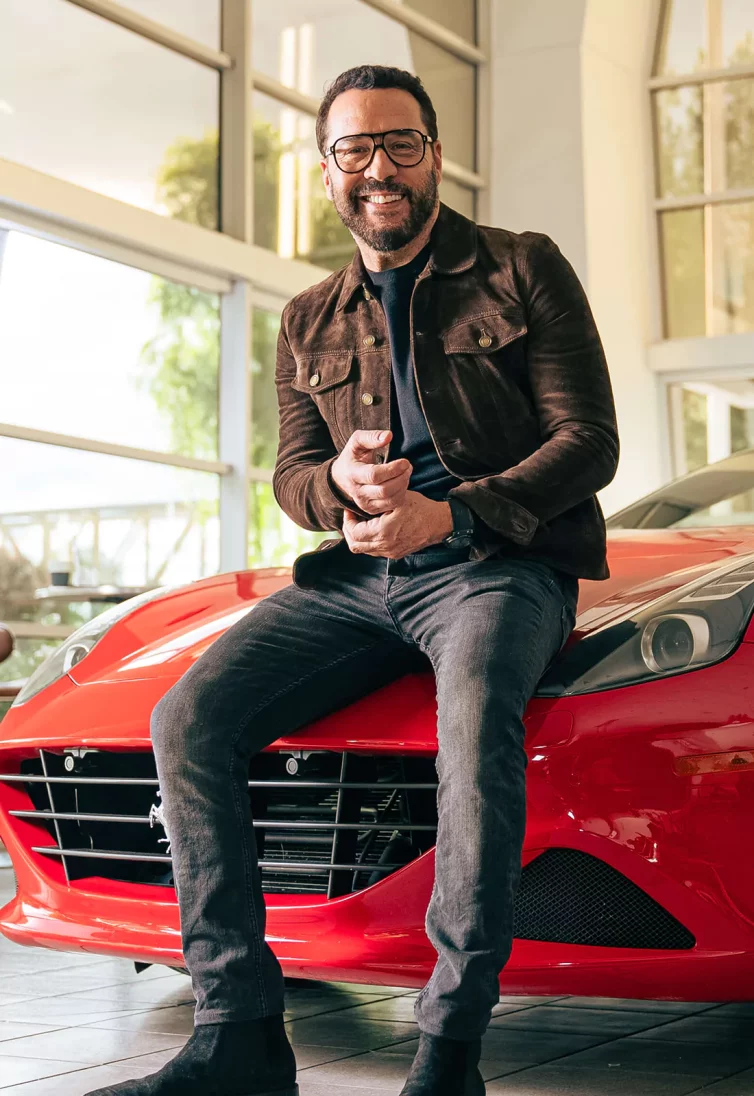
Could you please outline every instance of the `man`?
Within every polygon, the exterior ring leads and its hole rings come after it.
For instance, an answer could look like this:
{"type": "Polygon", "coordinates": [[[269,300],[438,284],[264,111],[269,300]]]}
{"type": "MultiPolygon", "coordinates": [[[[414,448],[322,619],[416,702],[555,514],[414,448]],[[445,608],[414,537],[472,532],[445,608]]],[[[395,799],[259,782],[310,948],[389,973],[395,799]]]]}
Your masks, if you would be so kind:
{"type": "Polygon", "coordinates": [[[583,290],[570,266],[547,236],[479,227],[437,200],[443,156],[434,109],[419,80],[399,69],[367,65],[342,73],[325,95],[316,124],[324,186],[359,248],[352,263],[292,300],[283,313],[276,374],[280,415],[280,442],[273,483],[277,502],[301,527],[344,532],[296,560],[293,583],[267,598],[212,645],[155,709],[152,732],[180,906],[184,954],[197,1000],[194,1034],[178,1056],[154,1076],[99,1091],[134,1096],[291,1096],[296,1093],[294,1056],[283,1029],[283,980],[279,964],[264,939],[265,913],[246,787],[250,757],[269,743],[408,672],[410,654],[435,670],[438,709],[438,823],[435,882],[425,925],[438,956],[433,975],[415,1001],[420,1040],[403,1096],[478,1096],[485,1091],[478,1067],[482,1036],[499,995],[499,974],[509,955],[525,817],[523,712],[537,682],[573,627],[579,577],[607,578],[604,521],[594,493],[614,477],[618,448],[611,389],[600,342],[583,290]]]}

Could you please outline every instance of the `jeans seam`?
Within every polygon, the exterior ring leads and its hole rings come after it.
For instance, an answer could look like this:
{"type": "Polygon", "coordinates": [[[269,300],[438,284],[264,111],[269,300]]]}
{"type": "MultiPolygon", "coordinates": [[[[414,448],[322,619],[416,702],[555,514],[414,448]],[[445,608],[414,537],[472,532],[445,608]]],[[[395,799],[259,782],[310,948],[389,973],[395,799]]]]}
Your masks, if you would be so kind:
{"type": "Polygon", "coordinates": [[[236,746],[248,723],[263,709],[280,697],[291,691],[300,684],[323,670],[329,669],[354,656],[377,646],[379,643],[371,643],[345,653],[323,667],[319,667],[290,682],[251,711],[245,714],[230,742],[230,760],[228,774],[233,794],[233,800],[240,831],[245,873],[245,889],[246,905],[254,937],[258,944],[257,959],[255,964],[260,1000],[266,1015],[268,1004],[262,969],[262,959],[265,943],[264,937],[260,939],[259,922],[249,883],[253,874],[250,859],[250,851],[247,828],[244,824],[243,807],[239,800],[237,783],[233,778],[233,770],[237,759],[236,746]]]}

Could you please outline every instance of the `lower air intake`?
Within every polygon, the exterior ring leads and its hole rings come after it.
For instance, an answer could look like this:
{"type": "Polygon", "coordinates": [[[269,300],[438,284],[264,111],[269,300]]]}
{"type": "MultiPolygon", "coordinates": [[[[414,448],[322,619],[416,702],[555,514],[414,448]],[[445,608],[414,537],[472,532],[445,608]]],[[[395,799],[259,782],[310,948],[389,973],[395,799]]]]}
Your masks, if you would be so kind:
{"type": "Polygon", "coordinates": [[[550,849],[527,865],[523,872],[515,908],[514,935],[521,939],[597,946],[639,949],[686,950],[695,946],[695,938],[687,929],[653,899],[618,871],[593,856],[572,849],[550,849]]]}

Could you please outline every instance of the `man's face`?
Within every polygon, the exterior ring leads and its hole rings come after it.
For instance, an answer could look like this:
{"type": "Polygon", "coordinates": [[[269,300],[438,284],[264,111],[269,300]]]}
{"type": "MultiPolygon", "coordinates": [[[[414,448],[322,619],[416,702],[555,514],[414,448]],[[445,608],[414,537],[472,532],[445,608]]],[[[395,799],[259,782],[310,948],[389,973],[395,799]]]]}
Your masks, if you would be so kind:
{"type": "MultiPolygon", "coordinates": [[[[326,191],[343,223],[359,239],[375,251],[386,252],[398,250],[417,236],[435,210],[438,200],[438,186],[442,176],[442,152],[440,143],[427,144],[424,159],[414,167],[398,166],[390,160],[383,148],[376,148],[371,164],[356,174],[342,172],[335,163],[333,154],[320,161],[326,191]],[[400,200],[380,203],[373,200],[378,195],[400,195],[400,200]]],[[[380,133],[394,129],[414,129],[426,133],[418,102],[411,94],[400,88],[365,90],[352,89],[339,95],[332,104],[328,118],[327,148],[340,137],[363,133],[380,133]]]]}

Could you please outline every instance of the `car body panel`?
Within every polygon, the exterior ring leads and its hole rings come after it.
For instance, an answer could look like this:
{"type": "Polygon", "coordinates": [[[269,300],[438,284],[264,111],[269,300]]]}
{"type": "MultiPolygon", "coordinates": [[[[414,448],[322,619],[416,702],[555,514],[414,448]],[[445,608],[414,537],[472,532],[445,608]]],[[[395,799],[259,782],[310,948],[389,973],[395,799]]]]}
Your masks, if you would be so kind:
{"type": "MultiPolygon", "coordinates": [[[[697,943],[687,951],[669,951],[518,940],[500,981],[503,992],[710,1000],[754,999],[754,873],[750,872],[754,769],[687,776],[677,770],[681,758],[754,749],[754,633],[750,624],[743,641],[723,662],[687,673],[587,695],[532,698],[526,713],[529,810],[523,863],[533,862],[545,849],[575,849],[600,859],[643,890],[691,932],[697,943]]],[[[277,568],[207,579],[143,606],[113,628],[73,672],[11,712],[0,726],[0,771],[7,772],[40,749],[149,750],[149,716],[156,702],[230,623],[290,580],[290,570],[277,568]]],[[[141,962],[183,964],[175,890],[96,877],[67,883],[61,863],[29,849],[55,841],[41,824],[7,814],[31,803],[24,785],[0,782],[0,830],[16,867],[18,894],[0,913],[0,931],[18,943],[130,957],[141,962]]],[[[367,889],[331,900],[319,895],[267,894],[268,937],[288,976],[420,987],[431,972],[435,956],[424,932],[424,917],[433,882],[434,852],[430,850],[367,889]]],[[[610,580],[581,583],[578,623],[569,643],[719,565],[754,552],[754,529],[617,531],[609,536],[610,580]]],[[[433,757],[436,751],[436,697],[432,673],[412,673],[273,744],[269,751],[331,750],[433,757]]]]}

